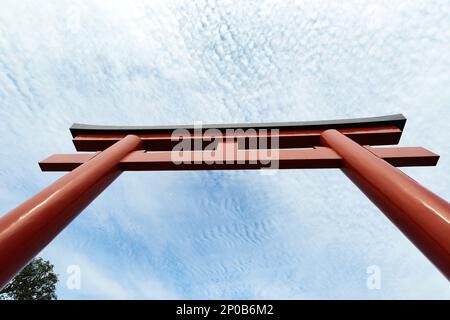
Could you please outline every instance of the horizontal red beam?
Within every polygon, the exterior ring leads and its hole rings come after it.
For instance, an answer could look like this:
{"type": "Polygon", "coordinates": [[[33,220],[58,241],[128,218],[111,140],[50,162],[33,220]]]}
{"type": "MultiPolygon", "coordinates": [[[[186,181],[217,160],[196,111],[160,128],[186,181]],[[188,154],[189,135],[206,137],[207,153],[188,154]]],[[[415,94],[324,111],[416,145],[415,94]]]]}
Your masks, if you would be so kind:
{"type": "MultiPolygon", "coordinates": [[[[173,160],[175,155],[173,151],[134,151],[119,162],[119,168],[124,171],[186,170],[212,170],[245,169],[256,169],[274,166],[274,161],[278,161],[278,169],[331,168],[342,168],[342,158],[330,148],[324,147],[316,147],[309,149],[283,149],[273,150],[272,154],[265,152],[261,153],[257,150],[239,150],[232,146],[224,152],[222,148],[214,152],[210,151],[187,151],[177,154],[183,156],[183,160],[191,160],[192,163],[182,163],[177,165],[173,160]]],[[[372,153],[395,166],[435,166],[440,156],[421,147],[391,147],[375,148],[366,146],[372,153]]],[[[93,158],[99,153],[93,154],[56,154],[38,163],[43,171],[70,171],[93,158]]]]}
{"type": "Polygon", "coordinates": [[[370,151],[378,157],[383,159],[392,165],[396,167],[415,166],[436,166],[440,156],[424,148],[420,147],[378,147],[374,148],[370,146],[363,146],[370,151]]]}
{"type": "MultiPolygon", "coordinates": [[[[217,138],[241,140],[245,144],[244,139],[255,138],[267,138],[270,143],[270,137],[279,137],[279,149],[313,147],[319,145],[320,135],[325,130],[303,130],[301,131],[286,131],[271,135],[269,130],[267,134],[216,134],[192,134],[185,138],[191,140],[193,144],[195,140],[201,140],[203,147],[211,143],[211,139],[217,138]]],[[[398,127],[392,126],[386,126],[382,127],[341,129],[340,132],[361,145],[389,145],[398,144],[402,132],[398,127]]],[[[77,151],[100,151],[104,150],[124,137],[124,134],[81,134],[72,139],[77,151]]],[[[171,151],[179,141],[172,141],[171,134],[136,134],[141,138],[145,150],[160,151],[171,151]]],[[[249,148],[249,145],[243,145],[242,148],[249,148]]]]}

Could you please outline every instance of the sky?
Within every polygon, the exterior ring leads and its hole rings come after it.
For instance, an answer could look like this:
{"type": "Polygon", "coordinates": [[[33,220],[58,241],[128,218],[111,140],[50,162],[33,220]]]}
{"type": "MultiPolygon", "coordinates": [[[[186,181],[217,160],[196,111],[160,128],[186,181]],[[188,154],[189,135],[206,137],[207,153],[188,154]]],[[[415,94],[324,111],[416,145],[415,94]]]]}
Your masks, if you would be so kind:
{"type": "MultiPolygon", "coordinates": [[[[0,0],[0,145],[0,215],[7,212],[64,174],[40,172],[37,162],[54,153],[74,153],[69,128],[73,123],[117,125],[168,125],[173,124],[296,121],[365,117],[403,113],[408,119],[400,144],[404,146],[422,146],[442,155],[437,167],[401,168],[404,172],[445,199],[450,199],[450,129],[450,0],[409,1],[251,1],[124,1],[0,0]]],[[[450,299],[450,283],[389,220],[337,169],[314,170],[282,170],[267,176],[258,171],[162,172],[125,172],[40,253],[54,264],[60,279],[56,293],[62,299],[450,299]],[[379,270],[379,289],[367,285],[372,266],[379,270]],[[73,268],[80,271],[80,287],[69,286],[73,268]]]]}

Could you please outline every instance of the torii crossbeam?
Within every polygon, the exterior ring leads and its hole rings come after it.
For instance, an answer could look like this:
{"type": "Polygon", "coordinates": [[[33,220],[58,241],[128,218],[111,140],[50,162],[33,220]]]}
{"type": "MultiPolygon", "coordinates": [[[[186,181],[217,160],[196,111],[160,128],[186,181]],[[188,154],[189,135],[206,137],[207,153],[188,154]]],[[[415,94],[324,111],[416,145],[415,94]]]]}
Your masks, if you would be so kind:
{"type": "Polygon", "coordinates": [[[156,170],[201,170],[278,169],[340,168],[437,267],[450,281],[450,204],[428,190],[395,167],[404,166],[435,166],[440,156],[421,147],[373,147],[381,145],[396,145],[399,141],[407,118],[400,114],[381,117],[326,121],[279,123],[229,124],[199,126],[169,126],[134,127],[96,126],[75,124],[70,128],[76,151],[89,151],[93,153],[56,154],[38,163],[43,171],[71,171],[38,194],[0,218],[0,288],[4,285],[66,226],[103,190],[123,171],[156,170]],[[181,139],[195,148],[178,148],[181,139]]]}

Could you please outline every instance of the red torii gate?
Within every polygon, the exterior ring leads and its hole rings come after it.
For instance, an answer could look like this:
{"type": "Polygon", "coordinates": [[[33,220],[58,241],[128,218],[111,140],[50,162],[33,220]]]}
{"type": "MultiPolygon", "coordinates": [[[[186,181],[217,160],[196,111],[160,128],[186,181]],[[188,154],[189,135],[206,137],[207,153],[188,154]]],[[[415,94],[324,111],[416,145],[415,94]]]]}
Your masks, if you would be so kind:
{"type": "MultiPolygon", "coordinates": [[[[326,168],[340,168],[435,265],[450,281],[450,204],[422,186],[395,167],[404,166],[435,166],[440,156],[420,147],[371,147],[378,145],[393,145],[399,142],[406,120],[404,116],[400,114],[390,116],[342,120],[305,122],[210,125],[202,127],[202,131],[196,133],[195,126],[147,127],[132,127],[96,126],[75,124],[70,128],[76,151],[94,151],[90,153],[54,155],[38,163],[43,171],[71,171],[38,194],[0,218],[0,287],[4,286],[13,276],[35,256],[99,194],[123,171],[156,170],[199,170],[256,169],[269,167],[262,162],[249,160],[263,157],[244,140],[248,138],[278,138],[276,158],[279,169],[326,168]],[[171,139],[175,129],[183,129],[190,134],[187,138],[203,147],[215,136],[219,136],[232,145],[234,154],[241,152],[235,162],[226,155],[215,155],[215,163],[207,162],[212,153],[202,150],[183,151],[185,155],[203,155],[201,162],[175,164],[172,160],[173,149],[178,142],[171,139]],[[228,134],[227,129],[269,129],[268,133],[252,133],[228,134]],[[216,135],[208,134],[208,129],[216,129],[216,135]]],[[[217,148],[226,146],[221,142],[217,148]]]]}

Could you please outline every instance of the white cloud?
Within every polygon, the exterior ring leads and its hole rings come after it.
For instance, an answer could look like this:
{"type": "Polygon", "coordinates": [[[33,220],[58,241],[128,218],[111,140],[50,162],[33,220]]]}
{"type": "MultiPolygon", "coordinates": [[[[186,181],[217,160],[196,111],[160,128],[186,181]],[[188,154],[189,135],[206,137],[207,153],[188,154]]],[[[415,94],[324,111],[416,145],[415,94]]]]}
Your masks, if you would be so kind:
{"type": "MultiPolygon", "coordinates": [[[[348,2],[346,6],[335,1],[285,2],[194,2],[115,1],[111,6],[104,6],[103,1],[78,1],[80,26],[75,32],[68,27],[69,2],[4,1],[0,13],[0,143],[6,147],[0,150],[0,206],[5,212],[55,179],[59,174],[40,173],[36,162],[53,153],[73,152],[68,127],[74,122],[101,124],[161,124],[190,123],[200,120],[204,123],[310,120],[381,115],[402,112],[409,118],[401,144],[425,146],[442,155],[438,167],[404,169],[407,173],[443,197],[450,198],[449,179],[450,154],[447,131],[450,106],[449,72],[450,7],[446,1],[348,2]]],[[[60,288],[62,298],[179,298],[277,298],[311,297],[316,298],[450,298],[448,283],[357,189],[340,172],[324,171],[285,171],[273,176],[262,176],[255,172],[175,172],[125,173],[67,228],[44,252],[61,271],[76,260],[85,272],[85,284],[79,293],[60,288]],[[365,286],[366,267],[373,264],[381,265],[384,279],[382,290],[370,293],[365,286]]]]}

